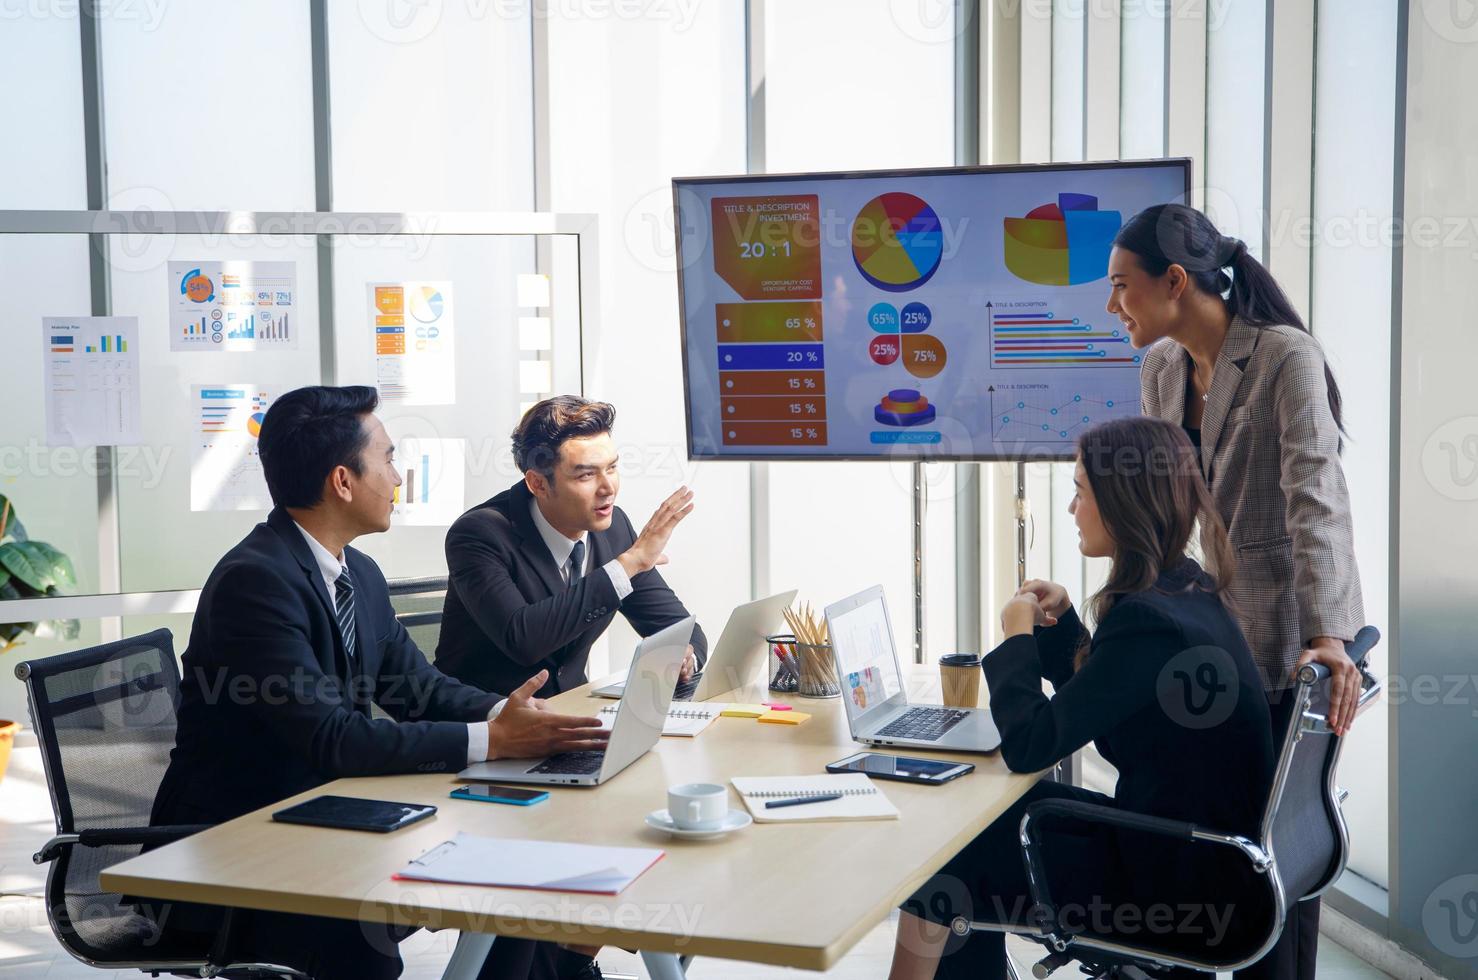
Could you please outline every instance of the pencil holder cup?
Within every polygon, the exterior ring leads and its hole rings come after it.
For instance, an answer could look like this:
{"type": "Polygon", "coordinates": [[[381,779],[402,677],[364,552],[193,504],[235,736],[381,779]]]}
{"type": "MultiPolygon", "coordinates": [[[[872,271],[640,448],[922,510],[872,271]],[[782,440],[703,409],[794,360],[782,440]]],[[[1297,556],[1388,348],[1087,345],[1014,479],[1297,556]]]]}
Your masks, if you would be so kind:
{"type": "Polygon", "coordinates": [[[800,675],[795,650],[797,643],[795,635],[786,633],[770,635],[765,638],[769,651],[769,690],[773,693],[797,693],[800,675]]]}
{"type": "Polygon", "coordinates": [[[797,692],[800,696],[812,698],[833,698],[840,696],[840,689],[834,664],[831,644],[814,644],[796,643],[799,673],[797,692]]]}

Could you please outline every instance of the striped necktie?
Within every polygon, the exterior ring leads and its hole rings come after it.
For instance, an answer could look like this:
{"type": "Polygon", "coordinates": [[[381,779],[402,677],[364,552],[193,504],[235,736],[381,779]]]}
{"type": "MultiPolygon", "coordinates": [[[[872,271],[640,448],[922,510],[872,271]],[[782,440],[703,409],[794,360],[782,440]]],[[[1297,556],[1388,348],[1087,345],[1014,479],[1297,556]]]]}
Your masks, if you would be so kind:
{"type": "Polygon", "coordinates": [[[335,581],[336,601],[336,619],[347,654],[352,660],[356,650],[356,632],[354,612],[354,587],[352,579],[346,564],[335,581]]]}

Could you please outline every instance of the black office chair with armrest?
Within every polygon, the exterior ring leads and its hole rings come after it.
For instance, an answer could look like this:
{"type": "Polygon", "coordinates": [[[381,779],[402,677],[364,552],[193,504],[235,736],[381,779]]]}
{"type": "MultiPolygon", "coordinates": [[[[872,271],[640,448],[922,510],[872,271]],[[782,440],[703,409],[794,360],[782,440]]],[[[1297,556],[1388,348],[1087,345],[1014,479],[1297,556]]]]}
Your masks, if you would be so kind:
{"type": "MultiPolygon", "coordinates": [[[[1173,966],[1210,972],[1231,972],[1258,962],[1275,944],[1294,903],[1318,897],[1343,873],[1349,850],[1348,830],[1339,805],[1348,793],[1335,787],[1334,778],[1343,739],[1328,727],[1329,670],[1311,663],[1299,670],[1294,688],[1295,706],[1282,739],[1270,795],[1256,840],[1157,817],[1077,801],[1047,800],[1030,805],[1022,819],[1020,833],[1034,905],[1031,923],[995,923],[956,919],[951,928],[960,936],[974,930],[1004,932],[1042,943],[1050,953],[1033,967],[1033,976],[1043,979],[1065,964],[1076,961],[1084,974],[1097,978],[1146,978],[1173,966]],[[1102,932],[1071,932],[1063,928],[1048,885],[1041,830],[1047,822],[1086,829],[1112,828],[1184,842],[1228,849],[1245,859],[1259,885],[1251,899],[1261,905],[1240,910],[1266,922],[1266,928],[1234,949],[1200,950],[1146,944],[1144,929],[1131,936],[1102,932]]],[[[1375,626],[1365,626],[1345,648],[1363,676],[1360,708],[1378,698],[1382,684],[1366,670],[1365,658],[1381,637],[1375,626]]]]}
{"type": "Polygon", "coordinates": [[[297,970],[276,965],[233,962],[230,912],[216,937],[185,936],[168,930],[170,906],[103,892],[98,873],[153,846],[165,844],[204,830],[204,826],[148,827],[153,802],[175,741],[179,672],[169,629],[161,629],[136,637],[17,665],[14,674],[25,684],[33,725],[38,738],[56,821],[56,834],[34,857],[36,864],[50,863],[44,898],[52,931],[70,955],[94,967],[202,977],[309,978],[297,970]]]}
{"type": "Polygon", "coordinates": [[[443,576],[390,580],[387,585],[397,620],[407,631],[413,640],[433,664],[442,623],[445,598],[449,583],[448,577],[443,576]]]}

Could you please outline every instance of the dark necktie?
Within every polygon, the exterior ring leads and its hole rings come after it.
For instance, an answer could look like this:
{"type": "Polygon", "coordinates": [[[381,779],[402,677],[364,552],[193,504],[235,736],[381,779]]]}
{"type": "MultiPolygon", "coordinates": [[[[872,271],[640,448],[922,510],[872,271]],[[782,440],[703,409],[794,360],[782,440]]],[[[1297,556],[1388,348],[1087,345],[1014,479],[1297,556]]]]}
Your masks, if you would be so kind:
{"type": "Polygon", "coordinates": [[[356,649],[356,633],[354,611],[354,585],[347,566],[344,566],[335,582],[336,600],[336,618],[348,656],[353,659],[356,649]]]}
{"type": "Polygon", "coordinates": [[[584,540],[576,541],[571,553],[569,583],[573,584],[582,577],[586,546],[584,540]]]}

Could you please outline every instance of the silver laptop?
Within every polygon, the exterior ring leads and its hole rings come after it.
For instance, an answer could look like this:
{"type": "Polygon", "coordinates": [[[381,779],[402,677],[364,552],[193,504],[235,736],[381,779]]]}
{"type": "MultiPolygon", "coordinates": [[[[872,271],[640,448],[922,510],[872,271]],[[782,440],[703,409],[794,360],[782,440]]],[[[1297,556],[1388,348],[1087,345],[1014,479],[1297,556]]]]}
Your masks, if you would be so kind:
{"type": "Polygon", "coordinates": [[[882,586],[876,586],[826,607],[825,614],[849,726],[854,739],[871,745],[905,746],[958,751],[989,752],[998,749],[1001,739],[988,710],[951,708],[935,704],[911,704],[896,651],[882,586]]]}
{"type": "MultiPolygon", "coordinates": [[[[782,611],[790,605],[797,594],[796,589],[738,606],[731,614],[716,645],[706,663],[692,698],[694,702],[709,700],[723,693],[745,687],[755,682],[766,668],[768,653],[765,638],[783,625],[782,611]]],[[[593,695],[611,698],[621,698],[626,681],[619,681],[594,690],[593,695]]]]}
{"type": "Polygon", "coordinates": [[[499,759],[472,765],[459,773],[459,778],[483,781],[591,786],[602,784],[635,762],[659,740],[696,619],[690,616],[642,640],[628,676],[628,692],[618,706],[606,750],[559,753],[542,759],[499,759]]]}

